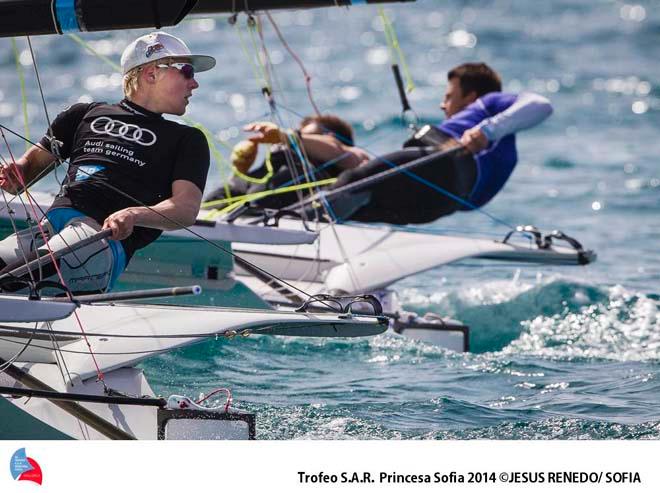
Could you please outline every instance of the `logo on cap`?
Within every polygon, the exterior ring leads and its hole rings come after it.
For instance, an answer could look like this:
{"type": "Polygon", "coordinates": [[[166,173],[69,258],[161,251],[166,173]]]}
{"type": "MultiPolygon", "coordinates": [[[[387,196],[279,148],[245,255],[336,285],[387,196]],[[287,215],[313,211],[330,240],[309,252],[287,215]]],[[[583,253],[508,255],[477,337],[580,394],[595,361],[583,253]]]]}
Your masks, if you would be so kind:
{"type": "Polygon", "coordinates": [[[145,53],[146,58],[150,58],[153,54],[164,49],[164,46],[159,42],[157,42],[147,47],[146,54],[145,53]]]}

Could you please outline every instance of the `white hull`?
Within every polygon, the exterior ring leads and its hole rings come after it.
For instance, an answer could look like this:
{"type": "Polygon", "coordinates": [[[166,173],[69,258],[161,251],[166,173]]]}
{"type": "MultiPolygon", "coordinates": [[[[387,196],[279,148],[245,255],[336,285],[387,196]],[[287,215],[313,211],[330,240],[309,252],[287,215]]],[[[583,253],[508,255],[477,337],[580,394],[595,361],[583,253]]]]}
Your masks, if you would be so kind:
{"type": "MultiPolygon", "coordinates": [[[[316,230],[308,232],[301,221],[282,218],[276,228],[249,224],[255,218],[239,218],[233,225],[218,221],[195,227],[195,231],[214,241],[233,240],[232,251],[242,258],[309,294],[327,293],[347,295],[379,292],[401,279],[463,259],[474,258],[555,265],[576,265],[594,261],[594,252],[579,252],[569,246],[553,244],[541,249],[533,242],[517,236],[510,242],[409,231],[385,225],[374,226],[351,223],[338,225],[307,223],[316,230]]],[[[230,290],[237,279],[263,299],[275,304],[292,300],[276,288],[234,263],[234,277],[230,273],[232,263],[227,254],[186,231],[164,233],[161,240],[136,255],[122,279],[129,282],[145,283],[152,287],[186,283],[200,284],[206,292],[230,290]],[[190,262],[179,262],[183,254],[190,262]]],[[[401,331],[405,335],[429,341],[454,350],[467,346],[465,334],[422,326],[401,331]]]]}
{"type": "Polygon", "coordinates": [[[7,323],[0,326],[0,358],[19,362],[56,363],[60,352],[65,356],[70,380],[92,378],[96,373],[96,365],[88,353],[92,351],[101,371],[107,371],[135,364],[152,355],[199,342],[210,337],[259,334],[317,337],[361,337],[382,333],[386,328],[386,319],[360,316],[341,318],[334,314],[300,313],[265,310],[246,310],[203,307],[164,306],[129,304],[83,305],[77,312],[87,337],[83,338],[76,319],[72,317],[36,327],[34,323],[7,323]]]}
{"type": "MultiPolygon", "coordinates": [[[[569,246],[553,245],[543,250],[530,242],[505,243],[493,240],[404,231],[388,226],[369,226],[353,224],[330,225],[321,223],[317,232],[320,237],[312,244],[258,246],[246,243],[233,243],[233,249],[236,254],[279,277],[320,292],[355,294],[373,291],[387,287],[401,279],[466,258],[479,258],[495,260],[538,263],[554,265],[577,265],[585,262],[576,250],[569,246]]],[[[287,229],[303,228],[301,221],[282,219],[279,224],[287,229]]],[[[594,253],[588,252],[588,262],[595,258],[594,253]]]]}
{"type": "MultiPolygon", "coordinates": [[[[321,292],[327,293],[360,294],[386,288],[401,279],[460,260],[473,258],[558,265],[577,265],[594,261],[594,252],[577,252],[573,247],[553,244],[546,248],[540,248],[532,242],[517,236],[510,242],[409,231],[386,225],[371,226],[354,223],[337,225],[308,223],[315,231],[307,231],[300,220],[281,218],[278,227],[267,227],[250,224],[255,218],[239,218],[232,225],[222,221],[201,221],[203,225],[194,226],[191,231],[173,231],[164,233],[161,240],[152,246],[146,259],[139,252],[129,268],[129,276],[147,276],[153,283],[182,284],[181,275],[197,278],[196,284],[206,279],[212,281],[207,288],[226,280],[226,269],[231,266],[226,253],[202,240],[200,236],[213,242],[224,241],[233,242],[234,253],[263,269],[314,294],[321,292]],[[190,258],[190,268],[179,260],[185,251],[185,258],[190,258]],[[154,253],[156,248],[164,253],[154,253]]],[[[42,203],[49,203],[53,198],[45,194],[35,194],[35,198],[42,203]]],[[[16,207],[14,218],[21,218],[22,208],[16,207]]],[[[237,276],[252,275],[238,267],[237,276]]],[[[8,217],[6,210],[0,210],[0,219],[8,217]]],[[[262,289],[257,289],[258,294],[265,294],[262,289]]],[[[252,287],[256,283],[245,281],[252,287]]],[[[207,213],[202,210],[200,219],[207,213]]]]}
{"type": "MultiPolygon", "coordinates": [[[[108,438],[101,433],[74,416],[64,411],[47,399],[39,398],[15,398],[7,400],[16,407],[15,413],[27,413],[57,431],[73,439],[95,440],[108,438]]],[[[157,436],[156,408],[152,407],[120,405],[110,405],[98,403],[81,403],[80,405],[91,411],[96,415],[137,438],[155,440],[157,436]]],[[[57,391],[65,393],[70,392],[99,396],[103,396],[103,386],[93,378],[79,382],[73,387],[64,383],[61,376],[54,364],[29,364],[29,373],[57,391]]],[[[122,368],[104,374],[104,378],[109,388],[118,389],[127,394],[135,396],[154,394],[141,370],[134,368],[122,368]]],[[[25,388],[5,373],[0,373],[0,385],[25,388]]],[[[28,365],[21,365],[25,371],[28,365]]],[[[12,419],[9,415],[2,419],[12,419]]]]}
{"type": "MultiPolygon", "coordinates": [[[[0,324],[0,359],[13,363],[29,376],[39,380],[35,387],[23,377],[20,384],[14,373],[0,373],[0,385],[20,389],[30,385],[32,390],[104,396],[104,387],[97,380],[99,370],[107,386],[125,395],[154,395],[141,371],[133,366],[148,357],[216,337],[247,336],[257,334],[315,337],[359,337],[381,333],[387,329],[387,320],[382,317],[302,313],[268,310],[244,310],[203,307],[164,306],[129,304],[107,305],[84,305],[75,311],[86,333],[83,338],[75,317],[49,322],[7,322],[0,324]]],[[[106,438],[105,434],[43,397],[6,397],[16,413],[26,413],[53,429],[70,437],[82,439],[106,438]]],[[[159,427],[157,408],[140,405],[97,403],[79,403],[94,414],[94,421],[102,420],[136,438],[156,439],[159,427]]],[[[199,438],[246,438],[250,435],[247,423],[240,420],[191,420],[181,421],[173,420],[171,430],[178,429],[177,437],[188,436],[199,438]]],[[[18,299],[14,296],[0,295],[0,306],[7,301],[13,304],[18,299]]],[[[20,419],[4,415],[3,419],[20,419]]]]}

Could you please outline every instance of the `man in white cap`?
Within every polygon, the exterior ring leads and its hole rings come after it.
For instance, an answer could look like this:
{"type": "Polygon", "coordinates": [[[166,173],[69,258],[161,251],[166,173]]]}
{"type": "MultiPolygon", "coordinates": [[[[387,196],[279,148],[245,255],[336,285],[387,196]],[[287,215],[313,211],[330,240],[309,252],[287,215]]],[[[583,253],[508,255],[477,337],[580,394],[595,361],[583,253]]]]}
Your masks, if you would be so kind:
{"type": "MultiPolygon", "coordinates": [[[[70,290],[77,293],[105,291],[110,289],[136,250],[156,240],[163,230],[170,230],[192,225],[198,213],[209,166],[209,149],[201,130],[164,119],[163,114],[183,115],[194,91],[198,86],[194,73],[212,69],[216,60],[209,56],[193,55],[182,40],[163,32],[155,32],[136,39],[126,48],[121,58],[125,98],[117,104],[76,103],[57,116],[40,144],[32,147],[20,159],[0,170],[0,188],[15,194],[41,177],[56,161],[56,153],[62,159],[70,159],[65,182],[42,222],[51,238],[48,243],[51,250],[60,249],[102,229],[112,229],[112,239],[66,255],[58,265],[70,290]]],[[[0,272],[8,270],[23,258],[30,247],[44,251],[41,235],[36,235],[35,227],[0,241],[0,272]]],[[[55,273],[52,265],[41,271],[43,278],[52,277],[55,273]]]]}

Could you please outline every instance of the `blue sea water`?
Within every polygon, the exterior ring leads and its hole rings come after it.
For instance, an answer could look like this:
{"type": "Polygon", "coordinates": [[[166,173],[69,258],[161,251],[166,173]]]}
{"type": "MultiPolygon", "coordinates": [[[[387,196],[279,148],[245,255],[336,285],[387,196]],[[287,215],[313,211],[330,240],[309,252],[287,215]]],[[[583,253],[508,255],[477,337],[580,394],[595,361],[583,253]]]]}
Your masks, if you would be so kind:
{"type": "MultiPolygon", "coordinates": [[[[220,386],[232,387],[237,404],[259,414],[259,439],[344,438],[644,439],[660,437],[659,389],[660,335],[660,258],[656,250],[660,236],[660,139],[656,138],[660,122],[660,13],[655,2],[602,0],[549,2],[419,0],[415,3],[386,6],[417,88],[409,98],[421,120],[438,122],[447,69],[465,61],[484,60],[501,72],[507,91],[532,90],[551,99],[555,114],[542,125],[518,136],[520,163],[506,187],[485,211],[512,224],[534,224],[546,231],[561,229],[598,253],[598,262],[586,267],[544,267],[468,261],[405,279],[395,286],[408,309],[443,313],[470,324],[472,353],[459,354],[390,334],[362,340],[321,340],[259,337],[227,341],[214,341],[150,360],[144,365],[158,393],[207,391],[220,386]]],[[[291,47],[299,54],[311,76],[315,100],[324,111],[339,113],[357,127],[357,141],[376,155],[393,149],[407,138],[407,130],[399,123],[400,105],[391,75],[384,33],[374,6],[277,13],[274,18],[291,47]]],[[[224,17],[191,20],[170,31],[187,39],[193,50],[217,56],[218,69],[198,76],[199,83],[187,115],[230,143],[239,139],[241,124],[269,114],[254,67],[240,46],[252,51],[251,37],[244,28],[240,36],[224,17]]],[[[111,67],[67,37],[32,38],[50,117],[76,101],[117,100],[121,91],[121,78],[111,67]]],[[[275,72],[276,119],[294,127],[300,114],[312,113],[301,72],[264,19],[264,36],[275,72]]],[[[0,39],[0,122],[23,132],[20,90],[9,39],[0,39]]],[[[461,213],[429,225],[429,229],[501,237],[507,229],[483,214],[461,213]]],[[[26,82],[31,136],[38,136],[46,124],[25,39],[16,40],[26,82]]],[[[96,51],[116,62],[125,45],[138,31],[82,35],[96,51]]],[[[213,169],[212,184],[218,183],[227,170],[213,169]]],[[[20,141],[10,138],[13,149],[20,149],[20,141]]]]}

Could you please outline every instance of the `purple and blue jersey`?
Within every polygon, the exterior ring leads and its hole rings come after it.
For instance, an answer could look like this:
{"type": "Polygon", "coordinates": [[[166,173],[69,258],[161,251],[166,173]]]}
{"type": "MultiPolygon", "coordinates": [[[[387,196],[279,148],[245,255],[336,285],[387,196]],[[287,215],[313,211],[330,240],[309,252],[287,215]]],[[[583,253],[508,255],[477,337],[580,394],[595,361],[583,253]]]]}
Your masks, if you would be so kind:
{"type": "MultiPolygon", "coordinates": [[[[512,133],[490,143],[489,147],[475,156],[475,160],[477,164],[477,176],[475,184],[468,198],[472,204],[481,207],[491,200],[502,188],[512,173],[517,163],[517,155],[515,135],[512,133]]],[[[449,118],[438,126],[439,130],[449,135],[459,141],[464,132],[505,111],[515,103],[518,96],[514,94],[494,92],[481,97],[461,111],[449,118]]],[[[469,210],[469,207],[460,207],[464,210],[469,210]]]]}

